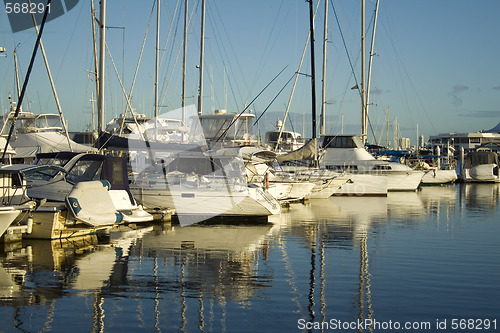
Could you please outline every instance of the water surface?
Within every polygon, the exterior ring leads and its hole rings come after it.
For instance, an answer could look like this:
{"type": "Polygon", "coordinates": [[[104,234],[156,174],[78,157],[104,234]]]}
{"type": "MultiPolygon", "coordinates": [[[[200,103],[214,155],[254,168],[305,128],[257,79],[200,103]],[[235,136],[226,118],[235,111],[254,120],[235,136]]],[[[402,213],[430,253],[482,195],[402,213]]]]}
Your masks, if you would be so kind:
{"type": "Polygon", "coordinates": [[[179,226],[161,225],[115,234],[108,243],[99,242],[95,237],[66,241],[29,241],[7,245],[0,254],[0,311],[1,331],[10,332],[73,331],[92,332],[110,331],[207,332],[257,332],[332,331],[392,331],[388,325],[411,323],[414,332],[429,331],[452,332],[477,331],[480,324],[483,331],[492,331],[500,325],[500,242],[499,185],[469,184],[423,188],[416,193],[389,193],[388,198],[333,197],[326,200],[313,200],[305,204],[293,204],[280,215],[272,217],[272,224],[260,225],[179,226]],[[366,323],[367,319],[380,325],[354,327],[355,322],[366,323]],[[463,329],[452,330],[452,324],[461,324],[463,329]]]}

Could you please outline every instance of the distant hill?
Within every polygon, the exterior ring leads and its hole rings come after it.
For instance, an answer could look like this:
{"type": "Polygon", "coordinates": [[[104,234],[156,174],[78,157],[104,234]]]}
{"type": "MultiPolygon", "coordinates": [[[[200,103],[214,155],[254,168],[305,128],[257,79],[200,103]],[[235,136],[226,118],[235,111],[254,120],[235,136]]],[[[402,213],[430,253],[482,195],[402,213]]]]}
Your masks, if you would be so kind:
{"type": "Polygon", "coordinates": [[[483,132],[492,133],[500,133],[500,121],[496,126],[491,129],[483,131],[483,132]]]}

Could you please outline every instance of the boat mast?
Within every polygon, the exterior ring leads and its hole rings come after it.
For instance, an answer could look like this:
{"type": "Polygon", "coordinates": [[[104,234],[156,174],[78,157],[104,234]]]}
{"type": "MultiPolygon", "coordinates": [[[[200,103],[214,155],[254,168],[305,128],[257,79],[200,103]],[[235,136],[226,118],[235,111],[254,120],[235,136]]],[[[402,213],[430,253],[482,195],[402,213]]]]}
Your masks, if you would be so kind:
{"type": "Polygon", "coordinates": [[[203,76],[204,54],[204,44],[205,22],[205,0],[202,0],[201,19],[201,28],[200,51],[200,62],[199,69],[200,73],[199,74],[199,87],[198,108],[198,115],[202,115],[203,97],[203,76]]]}
{"type": "Polygon", "coordinates": [[[48,13],[50,7],[49,7],[51,0],[47,0],[47,5],[46,5],[41,23],[40,30],[38,34],[30,61],[22,88],[19,95],[18,104],[16,105],[16,109],[12,118],[12,121],[8,136],[7,136],[5,145],[1,159],[4,160],[8,147],[10,141],[12,137],[15,126],[20,110],[25,93],[36,55],[42,34],[44,28],[48,13]]]}
{"type": "Polygon", "coordinates": [[[184,119],[185,97],[186,72],[186,68],[187,46],[187,35],[188,13],[188,0],[185,0],[185,6],[184,27],[184,32],[183,53],[183,59],[182,70],[183,74],[182,81],[182,109],[183,107],[182,116],[182,123],[184,124],[185,119],[184,119]]]}
{"type": "MultiPolygon", "coordinates": [[[[68,144],[69,150],[72,151],[71,142],[66,124],[58,97],[53,79],[51,73],[47,58],[41,37],[40,39],[40,49],[43,57],[49,80],[55,100],[56,105],[59,115],[61,123],[63,127],[68,144]]],[[[34,25],[37,35],[39,34],[39,28],[38,28],[34,13],[32,13],[32,17],[34,25]]],[[[31,7],[31,1],[29,0],[29,3],[31,7]]]]}
{"type": "Polygon", "coordinates": [[[104,130],[104,92],[104,87],[105,79],[104,75],[105,63],[105,26],[106,12],[105,14],[106,6],[106,0],[100,0],[100,10],[99,31],[100,40],[99,51],[99,66],[98,77],[99,81],[98,102],[98,130],[100,135],[104,130]]]}
{"type": "Polygon", "coordinates": [[[320,130],[320,134],[323,135],[325,134],[326,118],[326,66],[327,44],[327,30],[328,4],[328,0],[325,0],[324,17],[324,27],[323,50],[323,61],[322,84],[322,105],[321,109],[320,130]]]}
{"type": "MultiPolygon", "coordinates": [[[[18,68],[17,55],[16,48],[14,48],[14,60],[15,72],[17,91],[17,102],[19,105],[19,100],[21,92],[20,86],[19,73],[18,68]]],[[[22,108],[23,107],[19,106],[20,110],[20,112],[22,112],[22,108]]]]}
{"type": "Polygon", "coordinates": [[[155,122],[155,141],[157,138],[157,131],[158,115],[159,117],[158,110],[158,78],[159,56],[159,33],[160,27],[159,29],[160,23],[160,0],[157,0],[157,15],[156,30],[156,34],[155,67],[155,84],[154,82],[155,90],[154,112],[155,122]]]}
{"type": "MultiPolygon", "coordinates": [[[[95,12],[93,2],[93,0],[90,1],[91,7],[92,24],[93,46],[94,68],[96,90],[95,90],[97,98],[98,99],[99,90],[99,86],[98,63],[97,53],[96,30],[95,25],[96,19],[95,12]]],[[[94,102],[94,98],[92,95],[92,109],[93,107],[92,113],[93,111],[92,118],[92,132],[94,133],[95,129],[95,125],[94,102]]]]}
{"type": "Polygon", "coordinates": [[[313,5],[312,0],[308,0],[309,4],[310,23],[311,41],[311,78],[312,100],[311,98],[312,106],[312,139],[316,139],[316,97],[315,90],[316,92],[315,85],[315,66],[314,43],[314,20],[313,5]]]}
{"type": "Polygon", "coordinates": [[[361,0],[361,73],[362,71],[361,80],[361,105],[362,109],[361,122],[361,133],[363,142],[366,142],[367,128],[367,124],[366,101],[365,96],[366,92],[365,87],[366,78],[365,67],[365,0],[361,0]]]}
{"type": "Polygon", "coordinates": [[[378,16],[379,0],[377,0],[375,9],[372,36],[370,53],[369,62],[368,77],[366,93],[366,99],[365,106],[366,114],[366,118],[368,117],[369,99],[370,92],[371,76],[372,64],[374,53],[374,44],[376,28],[377,20],[378,16]]]}

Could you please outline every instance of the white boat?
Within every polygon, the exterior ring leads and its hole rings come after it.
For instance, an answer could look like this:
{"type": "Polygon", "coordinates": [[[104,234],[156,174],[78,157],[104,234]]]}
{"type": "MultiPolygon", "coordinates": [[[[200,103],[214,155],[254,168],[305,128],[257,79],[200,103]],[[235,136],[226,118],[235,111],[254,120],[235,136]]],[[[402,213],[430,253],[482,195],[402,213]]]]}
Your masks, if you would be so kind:
{"type": "Polygon", "coordinates": [[[458,178],[455,169],[440,169],[436,167],[431,167],[424,171],[427,171],[422,179],[422,184],[427,185],[447,184],[455,182],[458,178]]]}
{"type": "Polygon", "coordinates": [[[425,155],[421,157],[427,160],[422,169],[426,172],[422,180],[422,184],[428,184],[432,185],[439,184],[447,184],[455,182],[458,178],[456,167],[457,161],[454,156],[455,150],[449,142],[445,143],[434,143],[430,145],[431,152],[435,152],[435,155],[425,155]]]}
{"type": "Polygon", "coordinates": [[[304,145],[304,139],[300,133],[286,130],[285,131],[283,123],[281,120],[277,120],[276,129],[273,131],[266,132],[265,137],[265,143],[267,147],[271,150],[278,152],[282,151],[287,152],[296,150],[300,148],[304,145]]]}
{"type": "Polygon", "coordinates": [[[188,152],[176,154],[172,161],[164,162],[156,172],[146,172],[136,177],[131,186],[132,194],[143,204],[150,209],[174,209],[181,225],[183,226],[199,222],[214,217],[266,217],[280,212],[280,205],[273,197],[259,188],[247,186],[242,158],[232,152],[214,151],[206,152],[188,152]]]}
{"type": "Polygon", "coordinates": [[[210,149],[214,147],[233,147],[253,145],[257,144],[257,138],[253,131],[253,122],[255,118],[255,114],[248,112],[238,114],[234,113],[228,113],[223,109],[215,110],[215,114],[204,114],[198,116],[199,122],[192,125],[191,132],[196,134],[203,133],[205,139],[210,149]],[[201,129],[197,127],[201,125],[201,129]]]}
{"type": "Polygon", "coordinates": [[[292,175],[293,178],[300,181],[313,183],[315,186],[313,187],[309,196],[310,199],[326,199],[336,193],[351,180],[342,173],[335,172],[330,170],[307,167],[292,165],[281,165],[282,170],[292,175]]]}
{"type": "Polygon", "coordinates": [[[21,212],[22,211],[14,208],[16,207],[10,206],[0,206],[0,238],[4,233],[11,225],[14,220],[18,217],[21,212]]]}
{"type": "MultiPolygon", "coordinates": [[[[67,137],[64,133],[60,118],[58,114],[37,114],[21,111],[17,118],[13,134],[16,139],[9,142],[12,147],[16,152],[15,158],[18,163],[24,163],[28,164],[33,162],[37,153],[44,153],[64,151],[85,152],[96,150],[91,147],[77,143],[67,137]]],[[[2,134],[8,134],[10,129],[14,115],[13,111],[3,115],[2,134]]]]}
{"type": "MultiPolygon", "coordinates": [[[[0,189],[2,193],[2,196],[0,204],[0,238],[11,225],[17,224],[19,218],[27,217],[34,208],[36,204],[26,195],[26,182],[19,170],[20,170],[19,165],[0,165],[0,189]]],[[[15,232],[28,232],[30,231],[27,226],[19,229],[15,232]]]]}
{"type": "Polygon", "coordinates": [[[293,174],[282,169],[277,160],[277,154],[271,151],[255,147],[243,147],[239,148],[245,162],[245,170],[248,183],[256,184],[264,188],[274,197],[279,201],[299,201],[310,197],[314,188],[318,188],[317,191],[324,190],[323,183],[319,184],[315,181],[320,181],[321,179],[317,179],[313,182],[304,178],[300,179],[293,174]]]}
{"type": "Polygon", "coordinates": [[[57,153],[37,155],[44,164],[26,166],[22,170],[28,181],[28,197],[35,199],[45,199],[53,202],[64,203],[71,192],[75,190],[79,183],[99,180],[108,184],[105,196],[112,203],[111,208],[120,214],[124,222],[133,223],[153,221],[153,216],[143,210],[142,206],[138,205],[130,191],[126,163],[125,159],[121,158],[89,153],[80,154],[68,152],[57,153]]]}
{"type": "Polygon", "coordinates": [[[499,159],[497,154],[489,149],[485,148],[481,148],[477,150],[469,152],[466,157],[464,162],[461,163],[461,171],[462,180],[466,182],[487,182],[496,183],[500,182],[499,171],[499,159]]]}
{"type": "Polygon", "coordinates": [[[421,185],[430,185],[447,184],[452,183],[457,180],[457,175],[455,169],[456,165],[456,161],[453,156],[453,148],[450,146],[444,146],[445,154],[441,155],[441,149],[438,145],[434,147],[436,153],[435,155],[431,154],[431,151],[424,149],[420,149],[418,154],[405,150],[378,150],[374,151],[374,154],[377,158],[400,163],[404,163],[414,170],[421,171],[425,173],[422,179],[421,185]]]}
{"type": "Polygon", "coordinates": [[[419,186],[424,175],[424,171],[416,171],[407,166],[400,163],[390,162],[383,160],[378,160],[367,151],[363,146],[362,140],[360,135],[324,135],[322,143],[323,154],[320,159],[320,167],[339,172],[345,172],[349,174],[356,175],[360,174],[387,178],[387,191],[415,191],[419,186]]]}

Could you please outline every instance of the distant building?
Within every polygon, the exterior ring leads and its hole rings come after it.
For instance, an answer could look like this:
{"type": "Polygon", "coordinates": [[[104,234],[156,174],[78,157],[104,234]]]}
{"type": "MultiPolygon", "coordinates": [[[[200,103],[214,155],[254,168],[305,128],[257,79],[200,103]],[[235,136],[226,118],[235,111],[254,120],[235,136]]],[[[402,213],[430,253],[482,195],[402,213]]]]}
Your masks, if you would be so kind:
{"type": "Polygon", "coordinates": [[[490,143],[500,145],[500,123],[493,128],[489,130],[470,133],[444,133],[433,136],[430,136],[429,141],[431,148],[438,146],[442,147],[448,145],[454,148],[457,153],[462,147],[465,153],[475,149],[480,146],[490,143]]]}
{"type": "Polygon", "coordinates": [[[409,150],[411,148],[410,139],[408,138],[401,137],[399,140],[399,148],[402,150],[409,150]]]}

